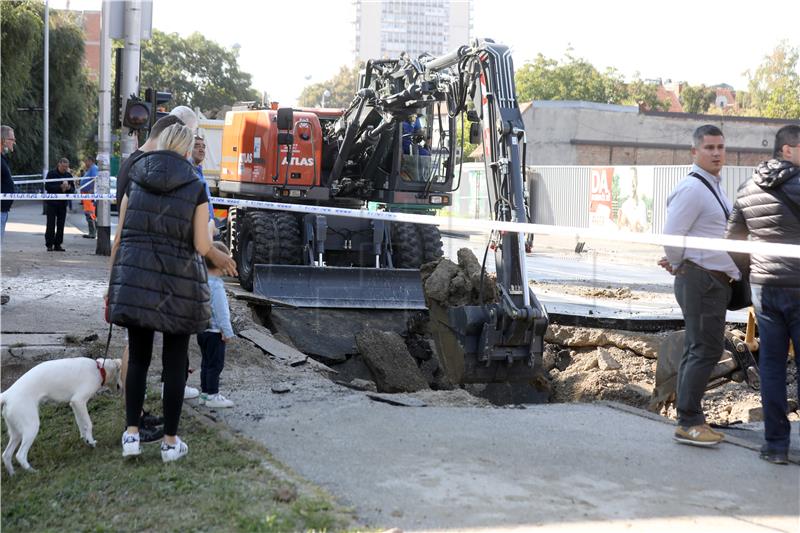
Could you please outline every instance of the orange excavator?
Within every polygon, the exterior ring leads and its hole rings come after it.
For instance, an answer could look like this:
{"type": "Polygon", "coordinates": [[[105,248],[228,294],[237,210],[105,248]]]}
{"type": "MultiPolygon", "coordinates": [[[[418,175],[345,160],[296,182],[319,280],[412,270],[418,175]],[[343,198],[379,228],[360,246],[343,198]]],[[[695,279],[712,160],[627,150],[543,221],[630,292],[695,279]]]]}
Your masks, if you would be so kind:
{"type": "MultiPolygon", "coordinates": [[[[218,195],[231,199],[224,234],[237,261],[241,286],[274,303],[298,307],[366,309],[425,309],[419,270],[421,265],[442,256],[441,234],[435,225],[338,216],[337,208],[432,214],[451,203],[451,191],[459,185],[457,117],[468,117],[470,143],[482,142],[491,207],[495,221],[527,222],[525,190],[525,131],[515,92],[513,63],[507,47],[483,38],[441,57],[421,56],[367,61],[351,103],[346,109],[239,108],[226,113],[218,195]],[[252,200],[280,203],[281,208],[268,210],[247,203],[252,200]]],[[[496,236],[494,249],[499,298],[497,303],[451,309],[434,321],[458,341],[453,343],[472,367],[499,379],[531,375],[536,354],[541,354],[548,314],[529,287],[525,266],[525,234],[505,232],[496,236]]],[[[461,139],[466,137],[462,120],[461,139]]]]}

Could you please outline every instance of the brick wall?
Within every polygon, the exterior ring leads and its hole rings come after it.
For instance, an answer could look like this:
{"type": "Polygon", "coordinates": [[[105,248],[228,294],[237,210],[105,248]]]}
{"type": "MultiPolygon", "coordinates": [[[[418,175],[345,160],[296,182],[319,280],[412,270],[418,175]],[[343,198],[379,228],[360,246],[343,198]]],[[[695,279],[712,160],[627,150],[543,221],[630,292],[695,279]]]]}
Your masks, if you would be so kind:
{"type": "Polygon", "coordinates": [[[577,165],[606,165],[611,164],[611,148],[607,146],[585,145],[580,145],[576,147],[577,155],[577,165]]]}

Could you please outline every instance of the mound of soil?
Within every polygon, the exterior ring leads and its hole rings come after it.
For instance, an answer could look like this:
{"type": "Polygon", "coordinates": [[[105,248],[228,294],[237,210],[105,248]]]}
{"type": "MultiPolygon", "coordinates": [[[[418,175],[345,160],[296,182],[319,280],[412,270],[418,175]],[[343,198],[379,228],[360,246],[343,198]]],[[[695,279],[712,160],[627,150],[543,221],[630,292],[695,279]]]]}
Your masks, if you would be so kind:
{"type": "MultiPolygon", "coordinates": [[[[587,402],[601,400],[616,401],[641,408],[647,408],[655,381],[657,347],[664,335],[659,334],[639,334],[620,331],[553,325],[548,330],[546,347],[542,361],[552,388],[552,402],[587,402]]],[[[763,421],[760,394],[744,383],[731,382],[706,392],[704,399],[704,408],[708,422],[723,425],[763,421]]],[[[797,398],[796,364],[792,360],[787,367],[787,397],[797,398]]],[[[797,401],[789,400],[789,420],[800,420],[797,401]]],[[[677,414],[673,405],[659,413],[675,420],[677,414]]]]}
{"type": "Polygon", "coordinates": [[[453,307],[497,302],[498,298],[495,274],[489,273],[482,274],[481,265],[472,251],[466,247],[457,251],[457,264],[446,258],[441,258],[422,266],[421,274],[426,301],[429,306],[434,302],[444,307],[453,307]]]}

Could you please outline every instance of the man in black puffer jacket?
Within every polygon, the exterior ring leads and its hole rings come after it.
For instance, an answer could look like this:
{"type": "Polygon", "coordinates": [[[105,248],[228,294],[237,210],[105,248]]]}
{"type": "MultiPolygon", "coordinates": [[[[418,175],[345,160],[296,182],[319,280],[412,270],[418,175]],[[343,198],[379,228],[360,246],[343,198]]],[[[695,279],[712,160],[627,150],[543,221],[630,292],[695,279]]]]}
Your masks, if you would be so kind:
{"type": "MultiPolygon", "coordinates": [[[[750,279],[760,338],[759,359],[762,403],[765,423],[765,442],[760,457],[774,464],[788,464],[788,452],[790,441],[790,426],[787,416],[787,393],[786,382],[788,347],[791,339],[796,352],[800,347],[800,258],[758,255],[752,254],[747,262],[747,256],[735,258],[740,269],[750,268],[750,279]]],[[[740,189],[727,226],[726,237],[776,243],[800,245],[800,125],[790,125],[780,129],[776,135],[774,159],[761,163],[752,177],[740,189]]],[[[798,388],[800,391],[800,373],[798,373],[798,388]]]]}

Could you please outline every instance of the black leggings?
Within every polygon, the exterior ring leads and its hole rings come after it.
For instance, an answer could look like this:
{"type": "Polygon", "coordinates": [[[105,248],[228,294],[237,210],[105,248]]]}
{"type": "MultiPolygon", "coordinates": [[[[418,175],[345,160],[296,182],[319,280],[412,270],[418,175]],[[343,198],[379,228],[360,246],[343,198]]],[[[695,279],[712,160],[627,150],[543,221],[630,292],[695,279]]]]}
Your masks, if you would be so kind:
{"type": "MultiPolygon", "coordinates": [[[[176,436],[182,407],[186,377],[185,373],[188,355],[189,334],[172,334],[164,333],[162,358],[164,386],[163,396],[164,428],[165,435],[176,436]]],[[[128,327],[129,361],[126,382],[126,417],[128,426],[138,426],[143,405],[146,387],[147,375],[152,356],[154,331],[147,329],[128,327]]]]}

